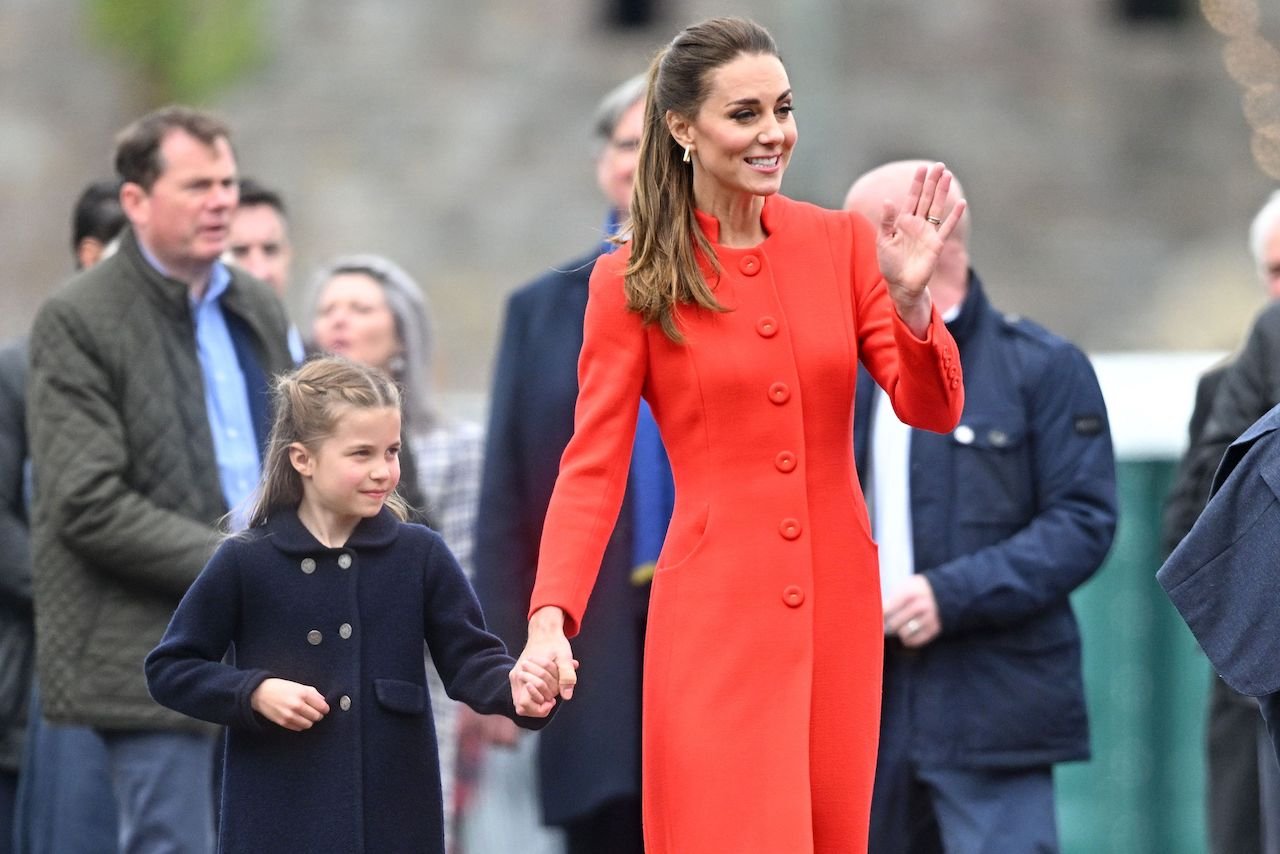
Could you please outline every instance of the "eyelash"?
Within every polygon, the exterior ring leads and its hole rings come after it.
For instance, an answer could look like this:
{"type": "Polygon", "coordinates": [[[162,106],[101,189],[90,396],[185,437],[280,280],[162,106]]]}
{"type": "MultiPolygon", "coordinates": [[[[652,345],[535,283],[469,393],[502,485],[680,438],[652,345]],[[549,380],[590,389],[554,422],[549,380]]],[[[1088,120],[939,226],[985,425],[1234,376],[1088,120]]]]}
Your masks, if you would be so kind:
{"type": "MultiPolygon", "coordinates": [[[[737,121],[744,122],[754,119],[756,115],[755,111],[748,110],[744,110],[732,115],[731,118],[737,121]]],[[[777,108],[775,112],[781,115],[785,119],[795,112],[794,106],[789,104],[777,108]]]]}

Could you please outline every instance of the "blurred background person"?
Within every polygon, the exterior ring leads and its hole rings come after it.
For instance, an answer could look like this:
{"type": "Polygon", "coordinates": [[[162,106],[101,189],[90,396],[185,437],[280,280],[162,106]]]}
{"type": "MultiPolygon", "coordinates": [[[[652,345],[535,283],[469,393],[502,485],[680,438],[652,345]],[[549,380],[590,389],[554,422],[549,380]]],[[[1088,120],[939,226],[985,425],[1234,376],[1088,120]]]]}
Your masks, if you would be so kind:
{"type": "MultiPolygon", "coordinates": [[[[104,746],[96,731],[86,727],[47,724],[43,718],[37,689],[31,689],[25,744],[16,725],[4,735],[0,766],[8,769],[13,748],[20,752],[21,771],[16,778],[16,810],[13,832],[0,837],[0,851],[12,839],[14,850],[23,854],[114,854],[118,849],[116,811],[104,746]]],[[[24,584],[29,609],[31,590],[31,557],[26,506],[30,491],[27,438],[25,430],[26,340],[8,346],[0,357],[4,401],[0,404],[2,457],[0,463],[5,493],[5,515],[2,524],[6,589],[17,594],[24,584]]],[[[76,271],[88,269],[114,251],[117,239],[127,222],[119,200],[120,184],[117,179],[89,183],[78,197],[73,210],[71,248],[76,271]]],[[[15,637],[6,632],[0,654],[9,668],[27,667],[31,677],[34,631],[28,610],[26,629],[29,644],[25,664],[15,637]]]]}
{"type": "MultiPolygon", "coordinates": [[[[428,303],[420,287],[406,271],[385,257],[367,254],[339,257],[324,265],[315,275],[308,300],[312,347],[377,368],[392,376],[403,388],[403,413],[400,492],[416,511],[416,519],[439,532],[469,577],[472,573],[474,538],[483,438],[478,424],[445,417],[439,409],[432,384],[434,329],[428,303]]],[[[449,699],[434,666],[428,664],[428,682],[439,746],[447,836],[452,844],[450,815],[456,774],[459,704],[449,699]]]]}
{"type": "MultiPolygon", "coordinates": [[[[968,210],[946,241],[928,288],[959,349],[965,385],[964,415],[948,435],[912,429],[898,421],[887,396],[863,369],[858,382],[853,436],[879,553],[885,636],[883,702],[869,849],[872,854],[905,854],[1058,851],[1052,765],[1089,757],[1089,739],[1081,663],[1081,641],[1069,594],[1097,571],[1110,548],[1116,524],[1115,462],[1102,392],[1087,357],[1075,345],[1020,317],[1002,314],[991,304],[969,259],[970,215],[968,210]]],[[[885,203],[926,161],[900,161],[875,168],[853,183],[844,206],[874,221],[885,203]]],[[[953,198],[965,197],[956,181],[953,198]]]]}
{"type": "MultiPolygon", "coordinates": [[[[263,185],[252,178],[240,178],[240,193],[238,205],[232,216],[230,241],[227,254],[228,260],[271,286],[282,301],[286,301],[290,285],[293,250],[290,238],[287,209],[280,193],[263,185]]],[[[306,356],[302,337],[297,327],[291,324],[289,332],[290,350],[299,363],[306,356]]]]}
{"type": "MultiPolygon", "coordinates": [[[[1210,854],[1257,854],[1280,851],[1280,770],[1255,698],[1236,693],[1216,673],[1212,675],[1206,726],[1206,818],[1210,854]]],[[[1221,454],[1204,446],[1205,428],[1216,397],[1233,359],[1229,358],[1204,373],[1197,383],[1194,406],[1188,427],[1188,448],[1182,459],[1164,507],[1163,546],[1169,554],[1187,534],[1205,506],[1221,454]]],[[[1250,251],[1269,302],[1280,298],[1280,191],[1274,191],[1252,221],[1248,235],[1250,251]]],[[[1264,395],[1252,408],[1261,407],[1268,397],[1264,395]]],[[[1235,414],[1237,426],[1246,413],[1235,414]]],[[[1269,374],[1278,366],[1263,366],[1269,374]]]]}
{"type": "MultiPolygon", "coordinates": [[[[642,132],[645,78],[640,74],[615,87],[598,104],[594,122],[597,183],[607,204],[601,241],[585,255],[557,266],[519,289],[508,299],[493,384],[476,558],[477,590],[491,627],[514,651],[524,647],[542,525],[563,451],[572,434],[588,281],[597,255],[615,248],[609,241],[628,215],[642,132]]],[[[540,743],[536,796],[546,825],[564,828],[568,854],[623,854],[643,851],[640,821],[640,727],[642,656],[650,577],[670,517],[673,494],[670,471],[647,404],[640,415],[628,489],[619,521],[606,551],[591,606],[598,617],[586,624],[574,647],[580,658],[590,659],[591,677],[559,711],[556,725],[533,736],[523,734],[514,754],[490,751],[483,757],[482,792],[498,810],[531,802],[526,757],[540,743]]],[[[473,819],[474,853],[514,849],[523,831],[500,823],[500,815],[485,818],[479,803],[473,819]]],[[[515,730],[505,719],[491,719],[489,735],[497,745],[515,739],[515,730]]]]}
{"type": "Polygon", "coordinates": [[[213,849],[214,730],[162,707],[151,698],[137,662],[157,644],[177,603],[208,560],[228,515],[244,507],[254,490],[267,431],[268,377],[291,367],[284,309],[267,285],[221,262],[238,193],[229,127],[206,112],[170,105],[130,123],[116,138],[115,164],[122,181],[120,200],[129,222],[115,254],[69,281],[42,304],[31,333],[28,422],[35,489],[32,516],[33,572],[41,698],[49,721],[93,726],[106,744],[123,853],[167,849],[197,853],[213,849]]]}

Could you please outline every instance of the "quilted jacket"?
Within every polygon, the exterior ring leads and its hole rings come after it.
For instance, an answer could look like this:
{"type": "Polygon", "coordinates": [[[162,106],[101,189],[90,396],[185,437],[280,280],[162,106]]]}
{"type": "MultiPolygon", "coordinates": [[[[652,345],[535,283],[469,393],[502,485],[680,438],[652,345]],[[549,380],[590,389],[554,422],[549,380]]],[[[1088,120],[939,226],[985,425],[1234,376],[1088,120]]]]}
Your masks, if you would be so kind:
{"type": "MultiPolygon", "coordinates": [[[[154,703],[147,691],[142,667],[145,656],[159,641],[174,609],[217,546],[216,524],[225,511],[207,414],[187,286],[158,272],[146,262],[132,234],[126,234],[119,253],[71,280],[40,308],[30,337],[31,369],[27,415],[36,486],[32,522],[38,670],[47,719],[108,729],[190,729],[204,726],[154,703]]],[[[221,303],[239,350],[247,347],[263,377],[291,368],[284,308],[266,286],[235,270],[221,303]]]]}

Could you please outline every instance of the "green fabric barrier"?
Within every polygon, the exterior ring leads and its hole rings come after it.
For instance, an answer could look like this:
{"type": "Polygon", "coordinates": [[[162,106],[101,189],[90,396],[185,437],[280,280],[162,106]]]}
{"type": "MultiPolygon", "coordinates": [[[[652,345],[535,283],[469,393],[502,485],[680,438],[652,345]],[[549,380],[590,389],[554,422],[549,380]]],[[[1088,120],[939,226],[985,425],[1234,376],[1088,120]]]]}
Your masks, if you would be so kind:
{"type": "Polygon", "coordinates": [[[1118,463],[1119,523],[1111,554],[1096,576],[1072,597],[1083,635],[1084,674],[1092,732],[1092,761],[1059,766],[1055,775],[1060,836],[1064,854],[1198,854],[1206,849],[1204,802],[1204,730],[1211,671],[1196,642],[1153,577],[1163,558],[1160,542],[1160,509],[1173,477],[1175,462],[1168,460],[1131,460],[1118,463]]]}

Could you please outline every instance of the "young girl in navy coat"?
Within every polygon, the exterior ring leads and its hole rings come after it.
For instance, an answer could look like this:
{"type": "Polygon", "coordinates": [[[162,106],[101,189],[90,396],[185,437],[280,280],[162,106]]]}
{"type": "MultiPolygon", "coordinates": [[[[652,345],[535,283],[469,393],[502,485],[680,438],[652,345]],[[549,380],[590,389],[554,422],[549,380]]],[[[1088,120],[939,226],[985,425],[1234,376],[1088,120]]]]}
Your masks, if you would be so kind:
{"type": "Polygon", "coordinates": [[[517,668],[500,640],[485,630],[481,610],[457,562],[436,532],[401,521],[405,505],[394,492],[399,478],[400,417],[398,389],[384,374],[342,359],[326,358],[309,362],[276,383],[274,421],[258,496],[247,531],[224,542],[182,600],[160,644],[146,659],[147,683],[156,701],[187,715],[229,727],[224,761],[219,844],[221,851],[444,852],[443,825],[436,738],[425,691],[424,638],[449,694],[484,714],[503,714],[530,728],[540,727],[555,706],[556,680],[539,662],[517,668]]]}

